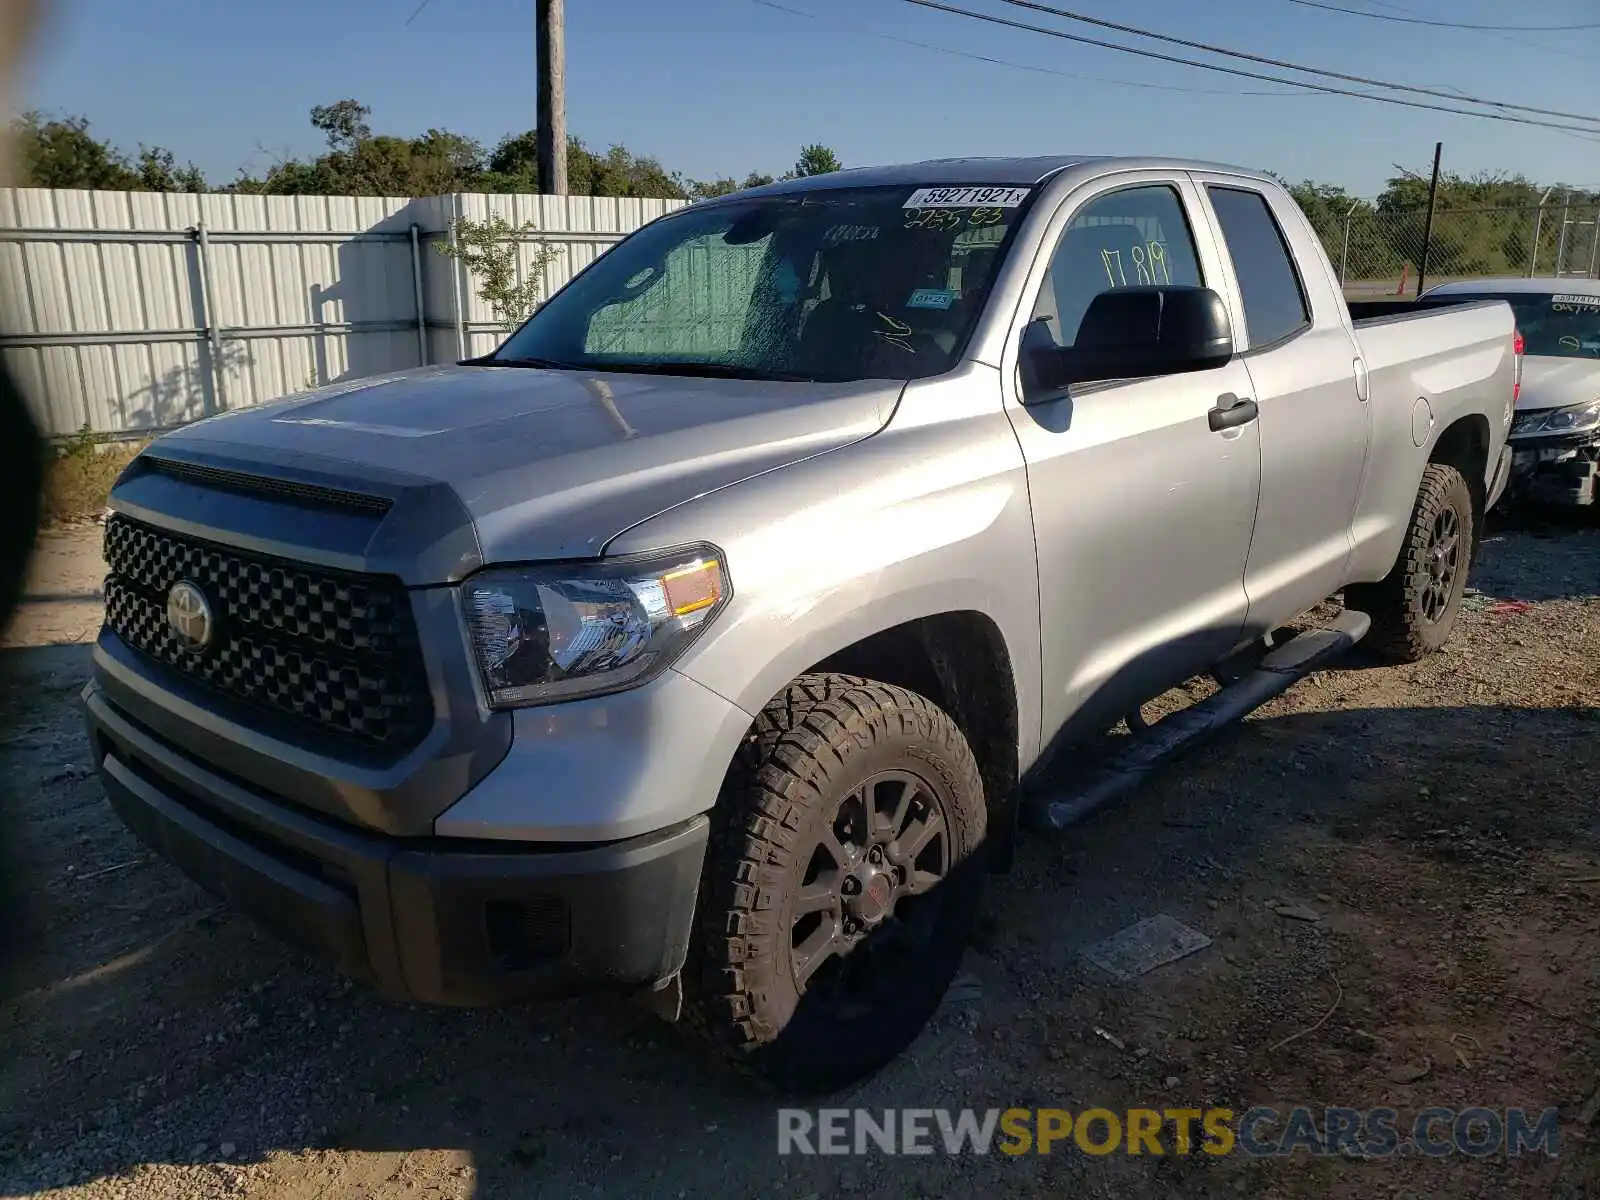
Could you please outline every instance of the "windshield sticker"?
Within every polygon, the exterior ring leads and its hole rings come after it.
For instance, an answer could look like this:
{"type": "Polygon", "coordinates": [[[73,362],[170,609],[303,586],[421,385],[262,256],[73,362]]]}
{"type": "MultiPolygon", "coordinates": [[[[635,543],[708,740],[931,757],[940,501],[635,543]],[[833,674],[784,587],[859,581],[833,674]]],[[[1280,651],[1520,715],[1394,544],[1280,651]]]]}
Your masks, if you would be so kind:
{"type": "Polygon", "coordinates": [[[934,187],[917,189],[904,203],[902,208],[954,208],[985,207],[1014,208],[1019,206],[1032,189],[1012,187],[969,187],[934,187]]]}
{"type": "Polygon", "coordinates": [[[863,225],[839,224],[827,230],[824,236],[824,243],[828,248],[848,242],[876,240],[880,234],[879,226],[863,225]]]}
{"type": "Polygon", "coordinates": [[[948,310],[959,297],[955,291],[948,289],[922,288],[912,292],[906,303],[906,308],[948,310]]]}
{"type": "Polygon", "coordinates": [[[1577,309],[1600,308],[1600,295],[1585,295],[1557,294],[1551,297],[1551,308],[1556,311],[1571,311],[1577,309]]]}

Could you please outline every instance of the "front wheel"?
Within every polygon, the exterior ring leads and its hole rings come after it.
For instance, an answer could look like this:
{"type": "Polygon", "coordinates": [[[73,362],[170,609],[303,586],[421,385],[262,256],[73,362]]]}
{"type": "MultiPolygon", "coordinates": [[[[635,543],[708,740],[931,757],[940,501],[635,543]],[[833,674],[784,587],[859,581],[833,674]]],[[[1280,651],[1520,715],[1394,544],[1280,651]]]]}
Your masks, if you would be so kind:
{"type": "Polygon", "coordinates": [[[1442,463],[1430,463],[1426,468],[1398,559],[1388,575],[1377,583],[1352,586],[1346,589],[1346,606],[1367,613],[1373,622],[1366,644],[1392,662],[1415,662],[1445,644],[1456,622],[1471,562],[1475,529],[1472,493],[1458,469],[1442,463]]]}
{"type": "Polygon", "coordinates": [[[874,1072],[907,1048],[933,1014],[959,965],[981,901],[986,808],[981,777],[966,739],[948,716],[924,696],[851,675],[802,675],[762,711],[726,780],[715,813],[699,915],[698,962],[691,986],[693,1021],[730,1057],[788,1092],[828,1093],[874,1072]]]}

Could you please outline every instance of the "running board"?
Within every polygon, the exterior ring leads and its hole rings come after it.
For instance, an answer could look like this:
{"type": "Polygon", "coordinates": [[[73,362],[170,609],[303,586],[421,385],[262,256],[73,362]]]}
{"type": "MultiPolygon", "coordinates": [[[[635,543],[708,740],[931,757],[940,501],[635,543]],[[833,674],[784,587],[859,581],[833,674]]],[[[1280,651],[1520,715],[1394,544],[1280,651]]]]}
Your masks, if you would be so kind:
{"type": "Polygon", "coordinates": [[[1047,833],[1062,832],[1141,783],[1153,770],[1202,739],[1239,720],[1360,641],[1370,629],[1370,619],[1363,613],[1347,609],[1328,627],[1305,631],[1267,653],[1254,670],[1216,693],[1129,736],[1131,742],[1079,788],[1047,794],[1024,802],[1023,818],[1028,827],[1047,833]]]}

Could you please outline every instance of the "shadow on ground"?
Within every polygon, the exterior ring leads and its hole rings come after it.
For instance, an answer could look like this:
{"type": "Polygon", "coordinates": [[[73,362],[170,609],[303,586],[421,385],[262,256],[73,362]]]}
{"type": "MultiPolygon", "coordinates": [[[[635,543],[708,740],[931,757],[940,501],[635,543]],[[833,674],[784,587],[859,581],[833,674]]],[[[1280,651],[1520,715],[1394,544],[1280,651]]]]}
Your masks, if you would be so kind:
{"type": "MultiPolygon", "coordinates": [[[[1491,706],[1340,711],[1254,721],[1057,846],[1027,843],[1016,876],[996,885],[993,918],[972,959],[981,998],[950,1006],[906,1058],[837,1103],[881,1106],[1239,1104],[1288,1095],[1301,1102],[1497,1104],[1543,1101],[1577,1111],[1599,1064],[1587,1002],[1598,980],[1592,899],[1554,881],[1600,863],[1600,833],[1589,784],[1600,765],[1600,721],[1594,708],[1521,709],[1491,706]],[[1215,938],[1212,948],[1136,984],[1114,984],[1077,959],[1081,946],[1157,910],[1174,914],[1215,938]],[[1435,1027],[1470,1034],[1485,1074],[1441,1070],[1429,1087],[1393,1085],[1389,1066],[1440,1041],[1435,1027]],[[1343,1009],[1289,1056],[1261,1051],[1327,1006],[1331,978],[1342,988],[1343,1009]],[[1292,929],[1263,906],[1268,898],[1319,905],[1327,920],[1292,929]],[[1566,977],[1546,971],[1545,951],[1562,955],[1566,977]],[[1540,947],[1540,919],[1565,929],[1540,947]],[[1417,935],[1417,953],[1396,952],[1405,930],[1417,935]],[[1093,1034],[1112,1029],[1124,1051],[1093,1034]]],[[[776,1159],[775,1098],[714,1064],[677,1031],[619,1003],[561,1004],[483,1012],[423,1010],[380,1002],[216,908],[163,864],[146,862],[73,883],[62,878],[60,838],[38,850],[49,879],[39,914],[61,968],[8,1006],[4,1178],[10,1187],[66,1186],[159,1163],[190,1164],[193,1176],[297,1178],[317,1168],[316,1149],[343,1151],[327,1180],[337,1194],[388,1194],[412,1173],[468,1181],[475,1195],[700,1195],[714,1188],[798,1196],[848,1187],[890,1196],[1103,1183],[1122,1195],[1226,1195],[1329,1182],[1321,1161],[1240,1173],[1228,1164],[1088,1160],[1080,1155],[961,1163],[776,1159]],[[64,960],[55,941],[91,920],[102,935],[64,960]]],[[[1553,1164],[1466,1163],[1501,1194],[1555,1195],[1590,1159],[1553,1164]]],[[[121,841],[84,780],[65,811],[97,840],[121,841]]]]}

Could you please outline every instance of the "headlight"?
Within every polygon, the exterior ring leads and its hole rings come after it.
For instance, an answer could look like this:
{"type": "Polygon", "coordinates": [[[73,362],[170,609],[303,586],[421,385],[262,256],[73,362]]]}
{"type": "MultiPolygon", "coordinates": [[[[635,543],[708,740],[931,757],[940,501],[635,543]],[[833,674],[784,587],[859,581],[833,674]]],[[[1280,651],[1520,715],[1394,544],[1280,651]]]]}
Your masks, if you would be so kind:
{"type": "Polygon", "coordinates": [[[1515,438],[1566,434],[1600,430],[1600,399],[1589,403],[1562,408],[1519,414],[1514,420],[1510,435],[1515,438]]]}
{"type": "Polygon", "coordinates": [[[647,681],[683,652],[727,602],[731,589],[718,550],[699,544],[665,553],[580,564],[488,570],[469,579],[462,587],[464,615],[491,707],[502,708],[535,705],[626,689],[647,681]]]}

